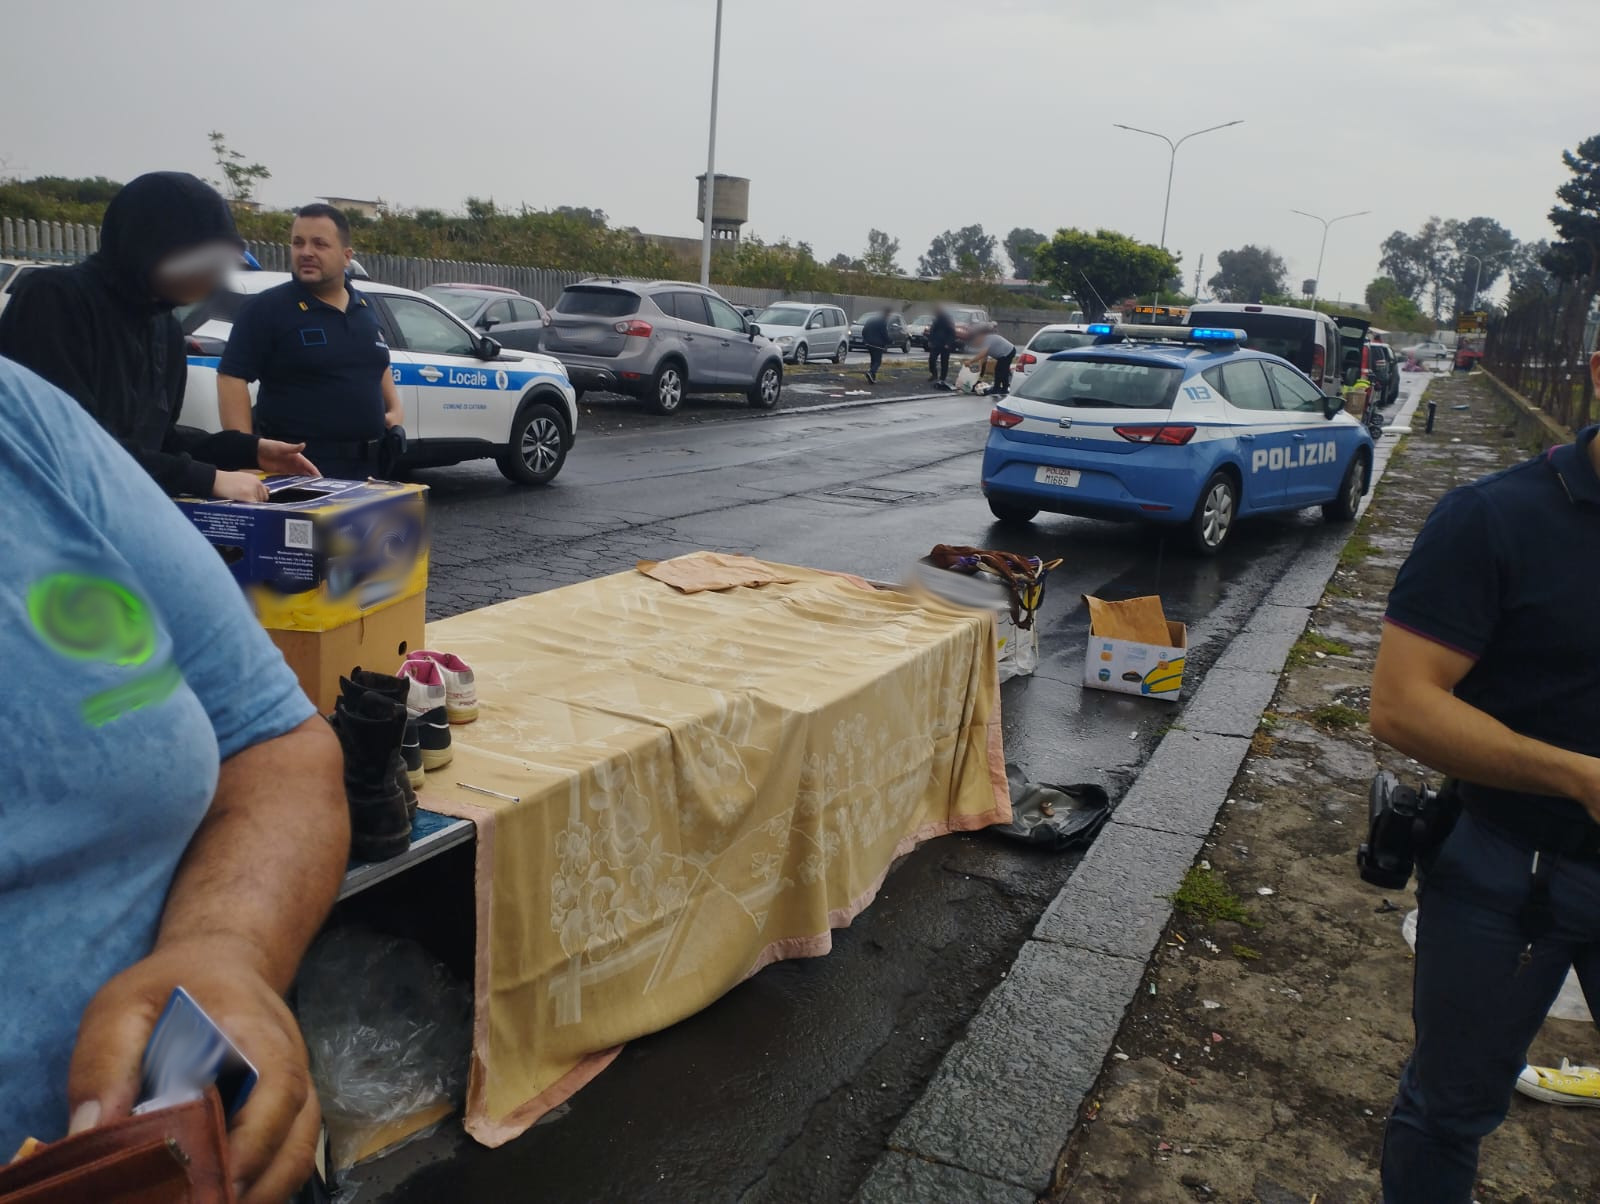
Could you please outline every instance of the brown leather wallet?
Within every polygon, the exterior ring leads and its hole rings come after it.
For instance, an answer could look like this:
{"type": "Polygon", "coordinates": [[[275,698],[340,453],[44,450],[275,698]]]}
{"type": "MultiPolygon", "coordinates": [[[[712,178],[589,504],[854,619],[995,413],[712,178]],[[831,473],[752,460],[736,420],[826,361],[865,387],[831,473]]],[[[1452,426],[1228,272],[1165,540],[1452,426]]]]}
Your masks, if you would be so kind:
{"type": "Polygon", "coordinates": [[[226,1164],[226,1124],[220,1100],[214,1088],[199,1099],[146,1114],[127,1117],[46,1146],[35,1154],[0,1168],[0,1204],[236,1204],[226,1164]]]}

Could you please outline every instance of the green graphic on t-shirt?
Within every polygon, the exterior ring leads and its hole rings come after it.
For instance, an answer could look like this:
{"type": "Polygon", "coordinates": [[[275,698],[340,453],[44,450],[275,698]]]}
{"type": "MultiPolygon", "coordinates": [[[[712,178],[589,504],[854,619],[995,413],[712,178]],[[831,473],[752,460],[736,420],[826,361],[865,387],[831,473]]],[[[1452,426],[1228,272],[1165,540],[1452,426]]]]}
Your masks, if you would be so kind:
{"type": "MultiPolygon", "coordinates": [[[[120,583],[96,576],[64,572],[44,577],[30,588],[27,599],[28,614],[37,633],[55,652],[74,660],[130,667],[145,665],[156,651],[159,629],[145,601],[120,583]]],[[[182,677],[174,663],[167,661],[150,672],[142,673],[85,700],[81,709],[85,723],[98,728],[125,714],[165,700],[181,685],[182,677]]]]}

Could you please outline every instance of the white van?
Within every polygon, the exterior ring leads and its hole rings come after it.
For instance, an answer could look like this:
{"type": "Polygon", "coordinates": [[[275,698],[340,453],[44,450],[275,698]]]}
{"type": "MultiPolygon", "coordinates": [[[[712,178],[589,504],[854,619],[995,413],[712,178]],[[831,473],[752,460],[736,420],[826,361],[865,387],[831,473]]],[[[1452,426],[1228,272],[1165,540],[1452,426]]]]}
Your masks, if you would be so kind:
{"type": "MultiPolygon", "coordinates": [[[[1345,357],[1339,324],[1331,315],[1298,307],[1235,303],[1208,303],[1191,307],[1186,320],[1187,326],[1243,329],[1248,334],[1244,346],[1250,349],[1276,355],[1291,362],[1327,393],[1337,393],[1342,383],[1342,368],[1345,357]]],[[[1359,338],[1356,343],[1359,356],[1359,338]]]]}

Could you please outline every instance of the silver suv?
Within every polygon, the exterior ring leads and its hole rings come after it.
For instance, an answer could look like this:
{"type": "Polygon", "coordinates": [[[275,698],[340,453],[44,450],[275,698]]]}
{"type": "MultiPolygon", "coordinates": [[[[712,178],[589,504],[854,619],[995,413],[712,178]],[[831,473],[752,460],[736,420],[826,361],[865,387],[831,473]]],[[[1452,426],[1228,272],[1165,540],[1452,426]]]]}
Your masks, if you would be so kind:
{"type": "Polygon", "coordinates": [[[738,392],[745,394],[751,405],[768,410],[777,406],[782,386],[783,354],[780,348],[719,295],[696,284],[669,281],[639,282],[592,278],[566,288],[551,312],[542,350],[562,362],[575,389],[624,393],[645,399],[661,414],[675,413],[689,394],[738,392]]]}

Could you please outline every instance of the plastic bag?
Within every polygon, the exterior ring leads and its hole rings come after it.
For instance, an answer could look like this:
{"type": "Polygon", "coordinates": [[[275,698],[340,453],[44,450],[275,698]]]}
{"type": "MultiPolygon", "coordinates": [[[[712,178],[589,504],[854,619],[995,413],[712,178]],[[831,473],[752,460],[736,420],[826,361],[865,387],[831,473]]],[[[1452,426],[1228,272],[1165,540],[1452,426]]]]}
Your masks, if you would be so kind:
{"type": "Polygon", "coordinates": [[[957,391],[962,393],[971,394],[976,391],[980,378],[978,371],[970,366],[963,365],[958,374],[955,386],[957,391]]]}
{"type": "Polygon", "coordinates": [[[1008,765],[1007,770],[1013,817],[1011,823],[993,825],[990,831],[1053,851],[1062,851],[1089,844],[1110,815],[1109,797],[1103,788],[1094,784],[1063,786],[1028,782],[1019,766],[1008,765]]]}
{"type": "MultiPolygon", "coordinates": [[[[1570,969],[1554,1003],[1548,1013],[1548,1018],[1586,1022],[1592,1022],[1591,1011],[1575,971],[1570,969]]],[[[1402,935],[1409,947],[1415,951],[1418,911],[1414,908],[1404,916],[1402,923],[1402,935]]]]}
{"type": "MultiPolygon", "coordinates": [[[[462,1102],[470,1058],[472,992],[416,943],[353,926],[328,931],[309,951],[297,980],[297,1010],[330,1139],[333,1166],[347,1168],[400,1121],[462,1102]]],[[[414,1134],[396,1133],[395,1143],[414,1134]]]]}

